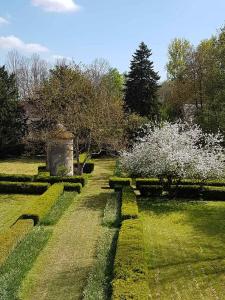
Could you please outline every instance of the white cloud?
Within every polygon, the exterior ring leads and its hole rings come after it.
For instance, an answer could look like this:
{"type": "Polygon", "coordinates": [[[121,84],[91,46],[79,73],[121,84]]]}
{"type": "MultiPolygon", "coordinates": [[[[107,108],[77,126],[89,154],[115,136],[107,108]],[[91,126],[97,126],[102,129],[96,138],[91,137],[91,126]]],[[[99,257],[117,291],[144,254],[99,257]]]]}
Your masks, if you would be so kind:
{"type": "Polygon", "coordinates": [[[37,52],[45,52],[50,51],[46,47],[36,43],[26,43],[24,42],[20,39],[15,36],[11,35],[12,36],[5,36],[7,37],[1,36],[0,37],[0,48],[3,49],[15,49],[20,50],[26,52],[32,52],[30,53],[37,52]]]}
{"type": "Polygon", "coordinates": [[[5,25],[9,24],[9,21],[6,19],[2,17],[0,17],[0,27],[1,25],[5,25]]]}
{"type": "Polygon", "coordinates": [[[78,11],[80,8],[80,6],[76,4],[73,0],[32,0],[32,4],[35,6],[37,6],[42,8],[46,11],[53,12],[69,12],[78,11]]]}

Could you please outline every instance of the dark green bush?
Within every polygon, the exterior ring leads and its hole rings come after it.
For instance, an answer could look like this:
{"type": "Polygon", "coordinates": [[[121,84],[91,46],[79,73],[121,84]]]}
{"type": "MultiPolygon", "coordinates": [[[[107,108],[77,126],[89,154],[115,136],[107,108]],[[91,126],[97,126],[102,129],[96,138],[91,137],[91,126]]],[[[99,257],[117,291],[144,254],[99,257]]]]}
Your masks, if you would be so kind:
{"type": "Polygon", "coordinates": [[[214,187],[207,186],[205,187],[204,187],[202,192],[202,196],[204,200],[220,200],[225,201],[225,187],[218,187],[212,186],[214,187]]]}
{"type": "Polygon", "coordinates": [[[80,183],[64,183],[64,190],[67,191],[73,191],[79,193],[81,193],[82,188],[82,184],[80,183]]]}
{"type": "Polygon", "coordinates": [[[160,185],[160,180],[157,178],[137,178],[136,181],[136,188],[138,189],[141,187],[139,186],[152,185],[160,185]]]}
{"type": "Polygon", "coordinates": [[[152,196],[161,196],[163,191],[163,187],[160,185],[139,185],[139,189],[141,196],[145,197],[152,196]]]}
{"type": "Polygon", "coordinates": [[[35,181],[42,182],[47,182],[52,184],[62,182],[80,183],[81,183],[83,187],[86,184],[87,180],[85,176],[53,176],[39,175],[35,177],[35,181]]]}
{"type": "Polygon", "coordinates": [[[136,200],[136,196],[133,189],[130,187],[124,187],[122,191],[122,199],[121,214],[122,220],[136,218],[138,217],[138,208],[136,200]]]}
{"type": "Polygon", "coordinates": [[[201,187],[198,185],[179,185],[177,186],[173,185],[172,187],[171,185],[170,192],[171,196],[179,198],[186,198],[197,199],[200,197],[201,193],[201,187]]]}
{"type": "Polygon", "coordinates": [[[17,182],[32,182],[34,178],[35,177],[31,175],[27,175],[19,174],[21,175],[7,174],[0,174],[0,181],[4,181],[17,182]]]}
{"type": "MultiPolygon", "coordinates": [[[[89,174],[93,172],[94,170],[94,162],[90,161],[86,162],[88,163],[85,163],[83,170],[83,173],[89,174]]],[[[74,170],[76,170],[78,166],[78,165],[79,164],[75,163],[72,165],[74,166],[74,170]]]]}
{"type": "Polygon", "coordinates": [[[48,183],[44,183],[28,182],[5,182],[1,181],[0,184],[0,193],[5,193],[9,194],[13,193],[18,194],[42,194],[48,189],[49,185],[48,183]]]}
{"type": "Polygon", "coordinates": [[[114,189],[116,185],[117,187],[120,186],[130,186],[132,181],[131,178],[125,178],[115,177],[111,177],[109,180],[109,184],[110,188],[114,189]]]}
{"type": "Polygon", "coordinates": [[[140,220],[136,219],[134,220],[127,220],[123,221],[120,231],[118,240],[117,245],[116,255],[114,265],[114,279],[112,284],[113,288],[113,299],[117,300],[126,299],[148,299],[149,295],[149,288],[146,280],[147,272],[147,268],[145,259],[144,254],[143,231],[142,224],[140,220]]]}
{"type": "Polygon", "coordinates": [[[38,173],[43,172],[47,172],[47,170],[46,165],[40,165],[42,166],[38,166],[38,173]]]}

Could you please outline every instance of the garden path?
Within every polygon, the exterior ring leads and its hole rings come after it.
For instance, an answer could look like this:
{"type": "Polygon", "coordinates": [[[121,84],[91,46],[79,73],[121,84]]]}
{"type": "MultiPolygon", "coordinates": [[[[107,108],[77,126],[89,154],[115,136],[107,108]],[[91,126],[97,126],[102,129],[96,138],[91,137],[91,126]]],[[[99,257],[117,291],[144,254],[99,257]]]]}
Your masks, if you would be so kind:
{"type": "Polygon", "coordinates": [[[95,260],[97,241],[101,235],[102,229],[101,223],[103,212],[110,190],[101,188],[107,186],[108,177],[113,173],[114,164],[114,160],[97,160],[95,166],[95,171],[80,195],[75,197],[74,201],[54,228],[53,234],[44,250],[42,251],[33,267],[24,281],[20,293],[20,299],[26,299],[39,300],[46,299],[50,300],[55,299],[81,299],[86,280],[90,270],[95,260]]]}

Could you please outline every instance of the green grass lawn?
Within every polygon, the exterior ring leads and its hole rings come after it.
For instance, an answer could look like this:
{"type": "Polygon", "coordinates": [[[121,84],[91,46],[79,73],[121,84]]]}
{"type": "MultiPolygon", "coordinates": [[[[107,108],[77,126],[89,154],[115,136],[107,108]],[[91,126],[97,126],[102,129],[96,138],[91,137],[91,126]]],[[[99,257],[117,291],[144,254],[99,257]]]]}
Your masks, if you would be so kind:
{"type": "Polygon", "coordinates": [[[39,195],[33,195],[13,194],[0,194],[0,233],[6,229],[7,229],[21,216],[26,209],[26,208],[30,206],[38,199],[39,195]]]}
{"type": "Polygon", "coordinates": [[[139,203],[140,216],[144,226],[144,235],[146,255],[148,266],[148,277],[151,294],[150,299],[163,299],[167,300],[172,299],[225,299],[224,293],[225,283],[225,202],[197,202],[159,201],[153,202],[140,200],[139,203]]]}
{"type": "Polygon", "coordinates": [[[43,161],[39,160],[35,160],[31,159],[27,158],[29,159],[14,159],[4,160],[0,160],[0,173],[11,174],[20,174],[33,175],[37,174],[39,165],[43,164],[43,161]]]}

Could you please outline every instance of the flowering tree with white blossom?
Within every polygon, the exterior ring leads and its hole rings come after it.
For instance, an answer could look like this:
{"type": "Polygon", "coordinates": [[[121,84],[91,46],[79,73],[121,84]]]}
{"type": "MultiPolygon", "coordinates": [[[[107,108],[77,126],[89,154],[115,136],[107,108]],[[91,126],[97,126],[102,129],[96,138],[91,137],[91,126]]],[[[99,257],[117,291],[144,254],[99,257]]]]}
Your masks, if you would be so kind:
{"type": "Polygon", "coordinates": [[[132,177],[152,177],[167,178],[171,183],[173,179],[178,180],[184,178],[195,178],[203,181],[207,179],[220,178],[224,176],[225,162],[225,155],[223,147],[221,145],[223,138],[220,133],[214,134],[204,133],[198,125],[192,125],[180,122],[174,123],[165,122],[165,123],[158,125],[147,124],[142,137],[138,138],[131,150],[122,152],[120,161],[123,169],[132,177]]]}

